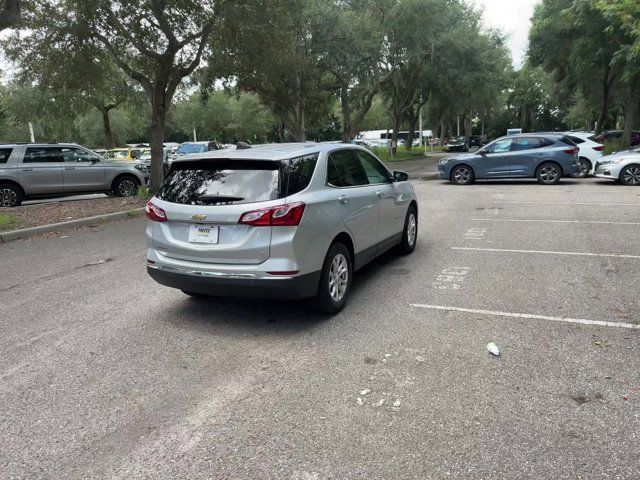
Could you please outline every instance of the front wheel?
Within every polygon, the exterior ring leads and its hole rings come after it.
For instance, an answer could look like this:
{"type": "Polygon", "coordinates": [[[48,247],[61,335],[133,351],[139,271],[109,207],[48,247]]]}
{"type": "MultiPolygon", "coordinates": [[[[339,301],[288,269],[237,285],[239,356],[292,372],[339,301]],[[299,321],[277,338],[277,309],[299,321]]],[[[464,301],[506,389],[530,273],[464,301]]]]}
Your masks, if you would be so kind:
{"type": "Polygon", "coordinates": [[[459,165],[452,170],[451,178],[452,182],[459,185],[468,185],[474,182],[474,174],[473,170],[470,166],[466,165],[459,165]]]}
{"type": "Polygon", "coordinates": [[[539,183],[546,185],[550,185],[559,183],[561,176],[561,171],[559,166],[553,163],[544,163],[537,169],[536,177],[539,183]]]}
{"type": "Polygon", "coordinates": [[[406,217],[400,245],[401,253],[408,254],[412,253],[415,249],[417,241],[418,225],[418,220],[416,208],[413,205],[409,207],[406,217]]]}
{"type": "Polygon", "coordinates": [[[318,292],[315,298],[315,305],[316,309],[324,313],[331,314],[336,314],[344,308],[350,291],[353,273],[351,256],[349,251],[344,244],[338,242],[331,245],[324,262],[318,292]]]}
{"type": "Polygon", "coordinates": [[[620,176],[620,181],[623,185],[632,186],[640,186],[640,165],[629,165],[622,170],[620,176]]]}

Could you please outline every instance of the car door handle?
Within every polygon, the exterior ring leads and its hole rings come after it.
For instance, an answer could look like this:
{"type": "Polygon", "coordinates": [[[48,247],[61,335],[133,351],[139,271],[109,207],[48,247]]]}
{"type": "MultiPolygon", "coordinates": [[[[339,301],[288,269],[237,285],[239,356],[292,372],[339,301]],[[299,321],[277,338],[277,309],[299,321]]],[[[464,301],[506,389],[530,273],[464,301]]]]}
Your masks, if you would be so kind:
{"type": "Polygon", "coordinates": [[[33,168],[24,168],[26,169],[21,169],[21,171],[26,172],[34,171],[33,170],[33,168]]]}
{"type": "Polygon", "coordinates": [[[338,200],[339,202],[345,205],[349,203],[349,198],[345,195],[343,195],[338,198],[338,200]]]}
{"type": "Polygon", "coordinates": [[[385,197],[384,193],[380,190],[379,189],[376,193],[377,197],[381,199],[385,197]]]}

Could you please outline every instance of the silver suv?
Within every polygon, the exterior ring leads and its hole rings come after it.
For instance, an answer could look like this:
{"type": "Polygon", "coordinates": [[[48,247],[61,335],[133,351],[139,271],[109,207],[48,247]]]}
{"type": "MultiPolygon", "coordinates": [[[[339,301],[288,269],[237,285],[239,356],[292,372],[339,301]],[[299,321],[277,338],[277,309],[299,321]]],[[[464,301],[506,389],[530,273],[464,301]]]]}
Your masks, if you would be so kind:
{"type": "Polygon", "coordinates": [[[139,187],[147,183],[149,176],[149,167],[147,163],[135,161],[114,161],[106,160],[95,153],[76,144],[38,143],[16,144],[0,144],[0,207],[18,207],[23,200],[29,198],[104,192],[122,196],[131,196],[136,194],[139,187]]]}
{"type": "Polygon", "coordinates": [[[348,296],[354,272],[390,248],[397,246],[405,253],[412,253],[416,244],[418,221],[418,206],[415,194],[406,173],[390,171],[366,149],[355,145],[301,143],[265,145],[239,150],[223,150],[188,156],[174,162],[157,195],[147,205],[147,215],[150,220],[146,232],[148,273],[160,284],[179,289],[191,296],[203,295],[289,299],[314,297],[318,309],[334,314],[343,308],[348,296]]]}

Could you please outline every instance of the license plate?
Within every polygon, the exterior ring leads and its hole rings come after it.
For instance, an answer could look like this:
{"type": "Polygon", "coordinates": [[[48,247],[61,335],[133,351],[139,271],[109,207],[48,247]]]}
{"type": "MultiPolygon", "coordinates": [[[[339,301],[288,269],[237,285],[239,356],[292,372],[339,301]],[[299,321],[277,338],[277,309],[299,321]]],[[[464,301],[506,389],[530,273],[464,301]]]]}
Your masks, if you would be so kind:
{"type": "Polygon", "coordinates": [[[197,224],[193,225],[190,225],[189,234],[189,242],[194,243],[217,244],[219,235],[219,227],[212,225],[206,225],[197,224]]]}

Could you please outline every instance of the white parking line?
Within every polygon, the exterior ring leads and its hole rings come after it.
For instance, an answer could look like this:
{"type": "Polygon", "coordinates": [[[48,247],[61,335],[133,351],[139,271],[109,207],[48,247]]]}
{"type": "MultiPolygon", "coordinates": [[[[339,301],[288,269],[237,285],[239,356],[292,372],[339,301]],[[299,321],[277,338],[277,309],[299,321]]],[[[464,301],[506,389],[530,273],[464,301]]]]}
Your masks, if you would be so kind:
{"type": "Polygon", "coordinates": [[[542,320],[569,323],[622,328],[633,329],[640,329],[640,324],[636,324],[606,321],[583,319],[564,317],[531,314],[484,310],[435,305],[421,304],[410,304],[411,307],[417,308],[446,311],[452,311],[484,315],[516,318],[542,320]]]}
{"type": "Polygon", "coordinates": [[[595,224],[618,225],[640,225],[640,222],[626,222],[604,221],[593,221],[571,220],[558,220],[536,219],[512,219],[490,218],[475,218],[471,221],[480,221],[503,222],[522,222],[545,223],[563,223],[586,224],[595,224]]]}
{"type": "Polygon", "coordinates": [[[489,200],[486,202],[491,205],[502,204],[539,204],[558,205],[573,206],[577,205],[598,206],[636,206],[640,207],[640,204],[634,203],[598,203],[576,202],[567,201],[557,202],[550,202],[528,201],[500,201],[496,202],[489,200]]]}
{"type": "Polygon", "coordinates": [[[640,259],[640,255],[607,254],[580,252],[545,251],[531,250],[506,249],[488,248],[458,247],[451,247],[452,250],[479,251],[515,253],[545,254],[559,255],[582,256],[605,257],[636,259],[640,259]]]}

